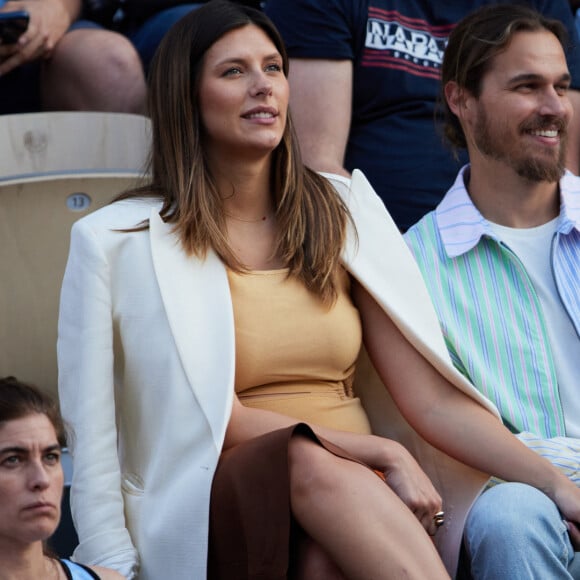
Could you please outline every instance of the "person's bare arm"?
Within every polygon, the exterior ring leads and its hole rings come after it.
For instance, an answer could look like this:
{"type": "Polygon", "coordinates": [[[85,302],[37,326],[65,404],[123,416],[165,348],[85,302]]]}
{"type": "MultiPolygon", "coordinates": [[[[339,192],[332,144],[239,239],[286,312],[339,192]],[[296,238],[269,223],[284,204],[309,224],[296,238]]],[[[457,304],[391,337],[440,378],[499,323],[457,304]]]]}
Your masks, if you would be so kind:
{"type": "MultiPolygon", "coordinates": [[[[353,282],[353,298],[361,315],[364,342],[370,357],[384,384],[389,386],[389,391],[404,416],[420,435],[430,443],[449,455],[470,466],[509,481],[518,481],[532,485],[545,493],[557,504],[565,517],[572,521],[580,522],[580,489],[547,461],[529,449],[514,436],[488,411],[446,380],[414,347],[403,335],[390,318],[360,284],[353,282]]],[[[579,540],[578,531],[572,531],[571,536],[574,542],[579,540]]]]}
{"type": "Polygon", "coordinates": [[[344,169],[343,164],[350,129],[352,106],[352,85],[353,69],[351,60],[294,59],[290,60],[289,80],[290,84],[290,105],[304,163],[315,170],[349,176],[349,172],[344,169]]]}
{"type": "Polygon", "coordinates": [[[569,90],[568,96],[572,104],[574,114],[568,128],[568,146],[566,162],[566,168],[578,175],[580,170],[580,90],[569,90]]]}
{"type": "Polygon", "coordinates": [[[55,46],[79,15],[81,10],[81,0],[19,0],[6,2],[1,11],[25,10],[29,13],[30,19],[27,31],[13,45],[0,45],[0,75],[4,75],[25,63],[41,58],[48,58],[55,46]]]}
{"type": "Polygon", "coordinates": [[[127,578],[116,571],[109,568],[105,568],[100,566],[88,566],[103,580],[124,580],[127,578]]]}
{"type": "MultiPolygon", "coordinates": [[[[351,455],[369,466],[384,473],[387,483],[397,495],[411,510],[426,529],[432,526],[432,515],[441,509],[441,498],[426,475],[411,454],[398,442],[377,436],[353,433],[310,424],[311,428],[320,436],[345,450],[351,455]]],[[[245,407],[235,395],[234,402],[224,444],[224,450],[250,439],[275,430],[297,424],[296,419],[277,413],[265,410],[245,407]]]]}

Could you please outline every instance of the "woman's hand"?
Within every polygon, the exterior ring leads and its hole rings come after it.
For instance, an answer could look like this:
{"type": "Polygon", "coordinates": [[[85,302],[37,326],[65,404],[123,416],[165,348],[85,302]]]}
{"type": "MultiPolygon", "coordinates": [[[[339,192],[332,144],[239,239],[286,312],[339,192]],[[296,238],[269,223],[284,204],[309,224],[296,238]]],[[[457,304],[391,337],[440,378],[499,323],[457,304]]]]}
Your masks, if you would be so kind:
{"type": "MultiPolygon", "coordinates": [[[[399,442],[373,435],[352,433],[323,427],[315,425],[311,425],[315,432],[329,441],[339,446],[355,458],[376,470],[384,473],[388,485],[414,514],[429,534],[434,535],[437,529],[433,519],[435,514],[442,510],[442,500],[430,480],[410,453],[399,442]]],[[[227,449],[245,440],[279,428],[285,427],[297,423],[296,419],[261,409],[253,409],[242,405],[238,398],[234,396],[233,407],[223,449],[227,449]]]]}
{"type": "Polygon", "coordinates": [[[386,464],[380,468],[385,474],[386,482],[397,495],[414,514],[420,522],[429,535],[435,535],[437,528],[434,522],[434,515],[442,510],[442,499],[430,480],[410,453],[401,445],[388,439],[388,447],[386,464]]]}

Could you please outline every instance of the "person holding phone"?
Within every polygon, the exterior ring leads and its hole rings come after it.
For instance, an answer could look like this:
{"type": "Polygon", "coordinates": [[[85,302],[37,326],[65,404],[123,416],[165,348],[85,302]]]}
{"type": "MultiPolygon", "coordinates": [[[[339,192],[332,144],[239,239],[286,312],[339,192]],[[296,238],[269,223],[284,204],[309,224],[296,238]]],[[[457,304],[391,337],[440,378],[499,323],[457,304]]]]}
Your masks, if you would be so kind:
{"type": "Polygon", "coordinates": [[[112,31],[75,25],[81,14],[82,0],[19,0],[5,2],[0,7],[0,16],[9,15],[10,26],[2,27],[6,34],[0,35],[0,114],[47,110],[95,110],[139,113],[143,111],[145,98],[145,82],[139,57],[132,44],[123,36],[112,31]],[[18,22],[27,22],[27,26],[18,36],[18,22]]]}
{"type": "Polygon", "coordinates": [[[7,44],[14,44],[18,39],[27,29],[29,21],[29,15],[26,11],[7,12],[0,13],[0,42],[7,44]]]}

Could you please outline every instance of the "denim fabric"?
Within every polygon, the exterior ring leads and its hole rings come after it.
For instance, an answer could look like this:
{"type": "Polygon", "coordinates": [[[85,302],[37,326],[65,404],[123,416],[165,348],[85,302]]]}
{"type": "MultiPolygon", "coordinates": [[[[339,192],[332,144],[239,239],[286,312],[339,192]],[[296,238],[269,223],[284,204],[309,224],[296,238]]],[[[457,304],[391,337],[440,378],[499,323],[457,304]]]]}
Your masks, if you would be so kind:
{"type": "Polygon", "coordinates": [[[199,7],[202,3],[191,3],[177,6],[163,10],[151,17],[141,24],[134,30],[128,30],[127,35],[134,45],[142,60],[145,72],[148,73],[150,63],[157,47],[165,34],[175,23],[192,10],[199,7]]]}
{"type": "Polygon", "coordinates": [[[469,561],[473,580],[569,580],[573,577],[568,569],[574,557],[574,551],[568,535],[566,526],[556,506],[545,494],[530,486],[518,483],[503,483],[484,492],[473,505],[467,520],[464,535],[466,554],[469,561]]]}
{"type": "MultiPolygon", "coordinates": [[[[146,74],[148,73],[150,64],[156,50],[164,35],[175,23],[192,10],[197,8],[204,3],[188,3],[163,10],[143,21],[138,23],[124,22],[118,27],[111,27],[110,29],[115,30],[124,35],[130,40],[139,54],[146,74]]],[[[75,22],[70,29],[85,28],[108,29],[98,22],[85,19],[82,19],[75,22]]]]}

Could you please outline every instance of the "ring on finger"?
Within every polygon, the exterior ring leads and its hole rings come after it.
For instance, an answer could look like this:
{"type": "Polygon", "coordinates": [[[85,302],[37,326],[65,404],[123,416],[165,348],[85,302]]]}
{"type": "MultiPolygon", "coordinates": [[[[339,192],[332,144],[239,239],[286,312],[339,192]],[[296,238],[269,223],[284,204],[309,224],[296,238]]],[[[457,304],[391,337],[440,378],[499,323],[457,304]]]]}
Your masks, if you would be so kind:
{"type": "Polygon", "coordinates": [[[433,517],[433,522],[436,528],[438,528],[445,524],[445,515],[444,511],[438,511],[433,517]]]}

